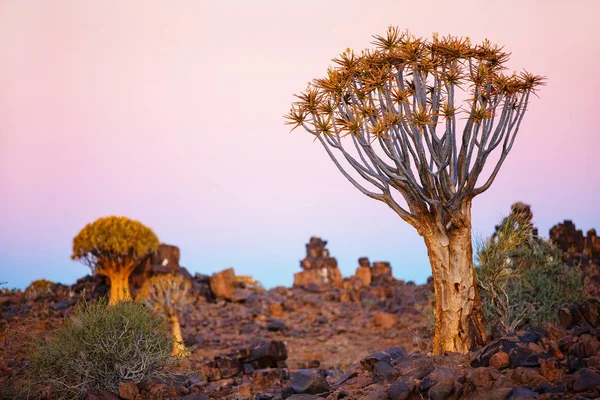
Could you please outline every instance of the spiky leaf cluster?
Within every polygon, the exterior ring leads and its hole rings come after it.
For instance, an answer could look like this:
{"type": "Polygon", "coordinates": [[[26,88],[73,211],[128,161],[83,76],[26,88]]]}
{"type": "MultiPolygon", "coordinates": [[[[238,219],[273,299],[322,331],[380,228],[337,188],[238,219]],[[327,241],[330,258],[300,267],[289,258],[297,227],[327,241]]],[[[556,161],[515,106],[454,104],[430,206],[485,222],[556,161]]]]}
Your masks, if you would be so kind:
{"type": "Polygon", "coordinates": [[[180,275],[170,274],[162,274],[153,276],[146,280],[137,295],[136,299],[146,304],[157,312],[168,317],[177,316],[188,302],[188,293],[190,289],[190,282],[180,275]]]}
{"type": "Polygon", "coordinates": [[[294,128],[302,127],[323,144],[332,158],[336,150],[359,176],[377,189],[380,193],[364,187],[334,159],[344,175],[364,194],[387,203],[410,222],[416,210],[401,210],[391,197],[390,188],[396,189],[409,204],[420,203],[423,208],[440,206],[451,211],[462,201],[486,190],[497,173],[495,168],[487,182],[476,189],[477,179],[489,154],[498,147],[502,149],[498,169],[510,150],[530,96],[543,83],[545,78],[525,72],[507,74],[505,65],[510,56],[502,48],[486,40],[479,44],[472,44],[468,38],[435,35],[428,41],[390,26],[385,36],[374,36],[375,48],[356,54],[349,48],[336,59],[324,78],[313,80],[293,104],[285,122],[294,128]],[[457,131],[457,124],[464,117],[462,140],[457,131]]]}
{"type": "Polygon", "coordinates": [[[105,274],[113,270],[125,269],[132,270],[139,262],[158,248],[159,244],[158,238],[152,230],[138,221],[124,217],[110,216],[108,217],[100,218],[93,222],[86,225],[73,240],[73,248],[72,259],[80,261],[89,266],[97,273],[105,274]]]}

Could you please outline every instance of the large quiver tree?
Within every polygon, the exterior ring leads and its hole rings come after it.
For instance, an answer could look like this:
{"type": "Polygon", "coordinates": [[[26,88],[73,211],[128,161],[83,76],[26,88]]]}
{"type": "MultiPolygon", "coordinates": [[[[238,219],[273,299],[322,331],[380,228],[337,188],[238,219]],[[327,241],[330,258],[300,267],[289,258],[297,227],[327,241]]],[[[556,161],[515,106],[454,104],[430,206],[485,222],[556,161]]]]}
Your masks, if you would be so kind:
{"type": "Polygon", "coordinates": [[[464,353],[485,340],[483,317],[473,266],[471,231],[471,203],[473,198],[489,188],[512,147],[531,95],[545,79],[526,72],[508,75],[503,73],[509,54],[487,41],[473,46],[468,38],[434,36],[430,42],[393,28],[389,28],[386,36],[374,36],[376,48],[357,55],[348,49],[335,62],[337,66],[329,69],[326,78],[314,80],[293,104],[286,122],[309,131],[321,143],[342,174],[365,195],[385,203],[424,237],[434,277],[436,323],[433,352],[456,351],[464,353]],[[480,180],[485,164],[491,154],[495,163],[485,178],[480,180]]]}
{"type": "Polygon", "coordinates": [[[157,237],[152,230],[138,221],[129,219],[125,217],[109,216],[111,217],[100,218],[93,222],[86,225],[73,240],[73,250],[72,259],[80,261],[90,267],[94,273],[106,276],[110,282],[110,295],[109,304],[114,304],[119,301],[131,299],[128,280],[132,272],[139,264],[143,260],[158,248],[159,242],[157,237]]]}

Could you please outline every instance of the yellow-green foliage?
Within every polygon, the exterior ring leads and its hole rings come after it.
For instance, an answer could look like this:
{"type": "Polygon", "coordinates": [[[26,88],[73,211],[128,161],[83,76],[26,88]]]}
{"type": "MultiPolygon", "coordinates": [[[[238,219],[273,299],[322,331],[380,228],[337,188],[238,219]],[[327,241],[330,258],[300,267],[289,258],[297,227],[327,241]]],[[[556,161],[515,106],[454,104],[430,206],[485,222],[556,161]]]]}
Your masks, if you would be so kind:
{"type": "Polygon", "coordinates": [[[236,282],[243,284],[245,287],[252,288],[262,288],[262,286],[260,282],[255,279],[251,276],[247,275],[236,275],[235,278],[236,282]]]}
{"type": "Polygon", "coordinates": [[[136,299],[141,302],[145,303],[155,311],[168,317],[177,316],[188,301],[187,295],[190,289],[190,282],[180,275],[168,274],[156,275],[146,280],[137,294],[136,299]]]}
{"type": "Polygon", "coordinates": [[[91,267],[95,272],[103,273],[107,270],[123,268],[131,269],[145,257],[157,249],[159,245],[158,238],[152,230],[138,221],[129,219],[125,217],[111,216],[100,218],[93,222],[86,225],[73,240],[73,250],[72,259],[78,260],[91,267]]]}
{"type": "Polygon", "coordinates": [[[59,328],[50,332],[49,338],[34,343],[28,355],[31,361],[28,367],[29,383],[33,391],[51,389],[52,398],[82,399],[85,393],[91,390],[118,392],[119,384],[125,381],[141,382],[163,377],[167,373],[167,369],[178,361],[171,356],[172,340],[164,336],[165,320],[157,317],[145,305],[129,301],[119,302],[108,308],[104,299],[96,303],[79,303],[70,318],[59,328]]]}
{"type": "Polygon", "coordinates": [[[37,298],[41,296],[47,295],[52,293],[52,288],[55,283],[48,280],[43,279],[39,279],[31,282],[31,284],[25,289],[24,294],[25,298],[32,300],[37,298]]]}
{"type": "Polygon", "coordinates": [[[532,227],[526,216],[518,213],[506,218],[499,227],[497,234],[480,245],[478,253],[479,265],[476,271],[487,326],[489,330],[506,334],[528,325],[539,326],[547,322],[556,322],[558,309],[564,305],[579,301],[583,295],[582,284],[582,274],[579,268],[566,266],[562,263],[560,250],[552,243],[533,236],[532,227]]]}

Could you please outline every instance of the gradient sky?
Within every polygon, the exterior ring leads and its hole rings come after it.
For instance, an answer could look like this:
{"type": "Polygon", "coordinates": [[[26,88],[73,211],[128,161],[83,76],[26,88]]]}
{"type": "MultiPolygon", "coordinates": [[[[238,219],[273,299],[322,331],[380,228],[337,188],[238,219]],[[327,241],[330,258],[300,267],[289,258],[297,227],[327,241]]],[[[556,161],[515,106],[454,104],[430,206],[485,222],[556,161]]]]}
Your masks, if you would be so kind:
{"type": "Polygon", "coordinates": [[[75,0],[39,1],[1,0],[0,9],[0,280],[21,288],[39,277],[70,284],[90,270],[70,260],[72,239],[86,223],[105,215],[125,215],[151,226],[163,242],[180,246],[183,266],[206,275],[233,265],[239,274],[252,274],[266,286],[290,285],[311,234],[325,238],[345,277],[354,271],[359,256],[391,261],[396,278],[424,282],[430,273],[425,247],[416,231],[384,205],[361,194],[341,176],[318,142],[300,128],[289,134],[282,117],[309,80],[323,76],[332,59],[348,47],[359,50],[370,46],[373,34],[384,34],[389,24],[428,38],[432,32],[468,36],[477,42],[486,37],[513,53],[508,67],[548,76],[548,84],[531,103],[514,148],[491,189],[473,201],[474,235],[487,235],[516,200],[532,204],[535,222],[544,236],[555,223],[571,218],[580,229],[600,228],[600,192],[598,107],[600,51],[600,1],[388,1],[366,2],[362,0],[243,1],[75,0]]]}

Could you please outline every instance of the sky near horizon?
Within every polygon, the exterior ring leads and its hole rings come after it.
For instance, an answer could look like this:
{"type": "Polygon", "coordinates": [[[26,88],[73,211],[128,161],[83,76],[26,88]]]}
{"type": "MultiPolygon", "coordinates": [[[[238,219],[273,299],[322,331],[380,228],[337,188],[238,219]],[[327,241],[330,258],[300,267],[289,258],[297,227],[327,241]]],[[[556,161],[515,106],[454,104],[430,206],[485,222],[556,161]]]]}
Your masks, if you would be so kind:
{"type": "Polygon", "coordinates": [[[571,218],[579,229],[600,228],[600,192],[598,107],[600,51],[600,1],[552,1],[380,1],[371,3],[355,0],[251,1],[209,1],[107,0],[99,2],[73,0],[47,1],[4,0],[0,2],[0,277],[10,287],[24,288],[32,279],[44,278],[69,284],[89,273],[88,267],[70,260],[72,239],[87,222],[106,215],[124,215],[139,220],[153,229],[161,241],[180,247],[182,265],[192,272],[208,274],[233,266],[238,274],[251,274],[267,287],[291,284],[310,235],[322,236],[345,277],[353,273],[360,256],[391,262],[396,278],[424,282],[431,273],[424,244],[416,231],[384,205],[361,194],[339,173],[319,143],[300,128],[290,133],[282,117],[309,80],[323,77],[332,59],[348,47],[357,50],[371,47],[372,35],[384,33],[390,24],[427,38],[434,32],[470,37],[476,43],[487,37],[513,54],[507,66],[547,76],[548,83],[531,102],[514,147],[492,188],[473,201],[473,235],[487,236],[516,200],[531,204],[536,225],[545,237],[552,225],[571,218]]]}

